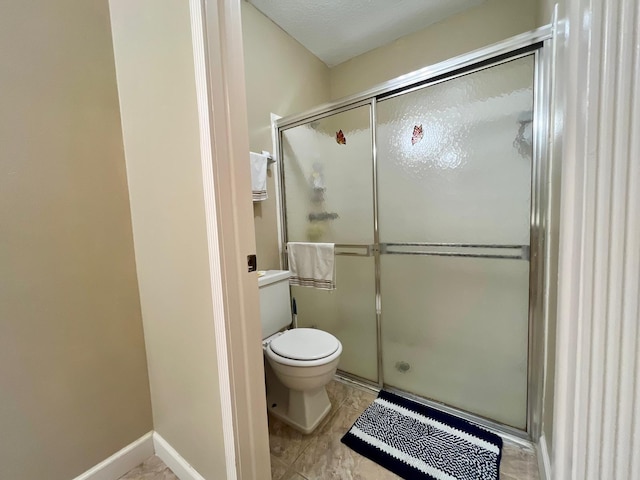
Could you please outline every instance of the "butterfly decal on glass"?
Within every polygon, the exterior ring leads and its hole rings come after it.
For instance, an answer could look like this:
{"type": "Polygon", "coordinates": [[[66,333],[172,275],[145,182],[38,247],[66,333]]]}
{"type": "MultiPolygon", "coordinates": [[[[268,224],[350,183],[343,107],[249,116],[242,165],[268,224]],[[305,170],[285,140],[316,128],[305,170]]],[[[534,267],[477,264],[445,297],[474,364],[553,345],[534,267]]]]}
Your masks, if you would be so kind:
{"type": "Polygon", "coordinates": [[[411,141],[412,145],[414,145],[420,141],[423,137],[423,128],[422,124],[418,125],[420,126],[416,125],[414,127],[411,141]]]}
{"type": "Polygon", "coordinates": [[[338,130],[340,131],[336,132],[336,141],[337,143],[342,145],[346,145],[346,138],[342,130],[338,130]]]}

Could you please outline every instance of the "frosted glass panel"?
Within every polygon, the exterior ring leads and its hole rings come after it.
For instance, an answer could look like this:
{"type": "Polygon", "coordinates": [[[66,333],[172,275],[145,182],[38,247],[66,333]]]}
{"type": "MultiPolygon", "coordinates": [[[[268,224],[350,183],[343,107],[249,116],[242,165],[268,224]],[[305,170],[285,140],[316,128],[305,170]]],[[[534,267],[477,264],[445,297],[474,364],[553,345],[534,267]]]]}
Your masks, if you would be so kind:
{"type": "Polygon", "coordinates": [[[282,141],[284,164],[288,241],[297,241],[369,244],[373,242],[373,214],[372,143],[370,123],[370,106],[364,106],[284,131],[282,141]],[[342,132],[340,144],[337,139],[337,132],[342,132]]]}
{"type": "Polygon", "coordinates": [[[526,427],[528,309],[528,261],[397,255],[386,255],[381,257],[383,372],[386,384],[413,393],[522,429],[526,427]]]}
{"type": "MultiPolygon", "coordinates": [[[[522,429],[526,429],[529,278],[529,262],[517,256],[526,252],[530,234],[534,57],[528,56],[378,102],[376,127],[380,250],[380,300],[382,311],[382,378],[385,384],[522,429]],[[470,244],[474,246],[429,246],[428,243],[470,244]],[[478,258],[460,255],[508,256],[512,258],[478,258]],[[407,246],[387,245],[396,243],[415,244],[407,246]],[[509,250],[494,247],[509,244],[509,250]]],[[[282,131],[287,240],[359,245],[374,244],[373,173],[370,106],[364,106],[282,131]]],[[[336,255],[337,291],[292,287],[292,295],[297,301],[299,326],[321,328],[337,336],[344,346],[339,370],[373,381],[378,381],[375,297],[375,257],[336,255]]]]}
{"type": "Polygon", "coordinates": [[[377,383],[377,352],[375,298],[375,270],[373,257],[351,257],[337,255],[336,266],[337,290],[328,291],[304,287],[291,287],[292,295],[296,300],[298,308],[298,326],[303,327],[315,327],[330,332],[342,342],[343,350],[339,366],[340,370],[372,381],[377,383]]]}
{"type": "Polygon", "coordinates": [[[382,242],[408,242],[501,243],[528,244],[532,146],[533,75],[534,59],[529,56],[403,95],[379,102],[377,137],[379,173],[379,203],[380,237],[382,242]]]}
{"type": "Polygon", "coordinates": [[[409,247],[390,246],[382,252],[405,252],[381,256],[381,287],[383,366],[384,383],[524,430],[526,426],[529,264],[525,259],[472,258],[454,255],[489,255],[518,256],[522,249],[478,248],[482,245],[529,245],[532,153],[533,59],[532,55],[380,102],[378,106],[379,223],[381,243],[414,243],[409,247]],[[469,247],[439,247],[420,245],[429,243],[474,244],[469,247]],[[455,256],[433,256],[428,253],[447,253],[455,256]]]}
{"type": "MultiPolygon", "coordinates": [[[[286,203],[287,233],[288,241],[329,242],[340,244],[369,245],[373,243],[373,185],[372,140],[369,105],[286,130],[282,134],[286,203]]],[[[375,269],[373,257],[336,255],[336,291],[327,291],[303,287],[292,287],[292,296],[296,299],[298,310],[298,324],[302,327],[315,327],[332,333],[343,343],[343,349],[339,369],[347,373],[377,382],[377,355],[375,293],[375,269]]],[[[362,253],[365,249],[359,248],[350,252],[362,253]]]]}

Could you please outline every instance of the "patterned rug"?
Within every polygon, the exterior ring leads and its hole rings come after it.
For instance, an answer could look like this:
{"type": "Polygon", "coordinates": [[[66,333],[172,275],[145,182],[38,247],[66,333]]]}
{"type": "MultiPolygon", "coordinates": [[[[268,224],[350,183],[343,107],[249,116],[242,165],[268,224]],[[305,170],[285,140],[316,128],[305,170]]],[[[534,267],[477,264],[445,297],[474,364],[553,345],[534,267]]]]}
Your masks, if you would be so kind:
{"type": "Polygon", "coordinates": [[[498,480],[503,440],[497,435],[467,421],[403,398],[382,390],[378,397],[362,414],[342,439],[343,444],[405,479],[456,480],[498,480]]]}

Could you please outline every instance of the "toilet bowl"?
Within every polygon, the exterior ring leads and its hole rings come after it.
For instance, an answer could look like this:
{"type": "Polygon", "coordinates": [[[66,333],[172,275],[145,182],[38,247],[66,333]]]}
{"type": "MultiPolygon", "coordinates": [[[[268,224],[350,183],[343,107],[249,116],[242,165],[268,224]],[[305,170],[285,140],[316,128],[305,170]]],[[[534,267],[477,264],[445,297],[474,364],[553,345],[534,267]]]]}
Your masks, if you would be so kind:
{"type": "Polygon", "coordinates": [[[306,434],[314,430],[330,411],[331,405],[325,387],[335,375],[342,351],[342,346],[339,340],[329,333],[318,329],[302,328],[287,329],[291,323],[291,303],[288,280],[290,275],[288,271],[272,270],[264,273],[258,280],[259,289],[263,345],[265,360],[265,377],[268,409],[271,414],[296,429],[306,434]]]}
{"type": "Polygon", "coordinates": [[[307,434],[315,429],[330,411],[331,405],[325,387],[335,375],[342,351],[342,345],[334,336],[321,330],[306,328],[298,328],[279,333],[269,338],[263,346],[268,365],[266,378],[268,407],[272,414],[299,431],[307,434]]]}

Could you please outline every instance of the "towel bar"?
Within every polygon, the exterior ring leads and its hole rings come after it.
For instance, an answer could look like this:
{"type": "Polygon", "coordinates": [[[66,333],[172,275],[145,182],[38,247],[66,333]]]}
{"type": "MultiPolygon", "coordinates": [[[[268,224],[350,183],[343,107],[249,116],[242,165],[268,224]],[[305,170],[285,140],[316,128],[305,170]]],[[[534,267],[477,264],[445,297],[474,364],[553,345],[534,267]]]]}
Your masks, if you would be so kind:
{"type": "MultiPolygon", "coordinates": [[[[372,256],[375,250],[375,246],[366,244],[338,244],[334,244],[336,249],[365,249],[365,252],[357,252],[349,251],[343,252],[335,250],[335,255],[346,256],[363,256],[365,257],[372,256]]],[[[286,253],[287,247],[285,244],[284,248],[286,253]]]]}
{"type": "Polygon", "coordinates": [[[455,243],[426,243],[407,242],[401,243],[359,244],[335,244],[336,249],[364,249],[364,252],[350,251],[340,251],[336,250],[335,255],[348,256],[361,256],[366,257],[373,256],[377,251],[381,254],[396,255],[416,255],[457,257],[478,258],[501,259],[529,260],[530,256],[530,247],[526,245],[473,244],[455,243]],[[402,250],[403,247],[464,248],[492,250],[496,249],[507,250],[517,250],[519,251],[508,254],[489,252],[463,252],[448,250],[402,250]],[[390,247],[400,247],[400,250],[389,250],[390,247]]]}
{"type": "Polygon", "coordinates": [[[504,259],[529,260],[530,252],[530,247],[527,245],[510,245],[488,244],[441,243],[382,243],[381,248],[381,254],[404,255],[420,255],[441,256],[479,258],[504,259]],[[437,250],[444,247],[447,248],[467,248],[485,250],[516,250],[519,252],[506,253],[484,252],[466,252],[451,250],[437,250]],[[401,250],[406,247],[429,247],[437,249],[435,250],[401,250]],[[388,247],[399,247],[400,250],[390,251],[388,247]]]}
{"type": "Polygon", "coordinates": [[[276,160],[270,152],[262,150],[261,154],[267,157],[267,163],[269,164],[276,163],[276,160]]]}

